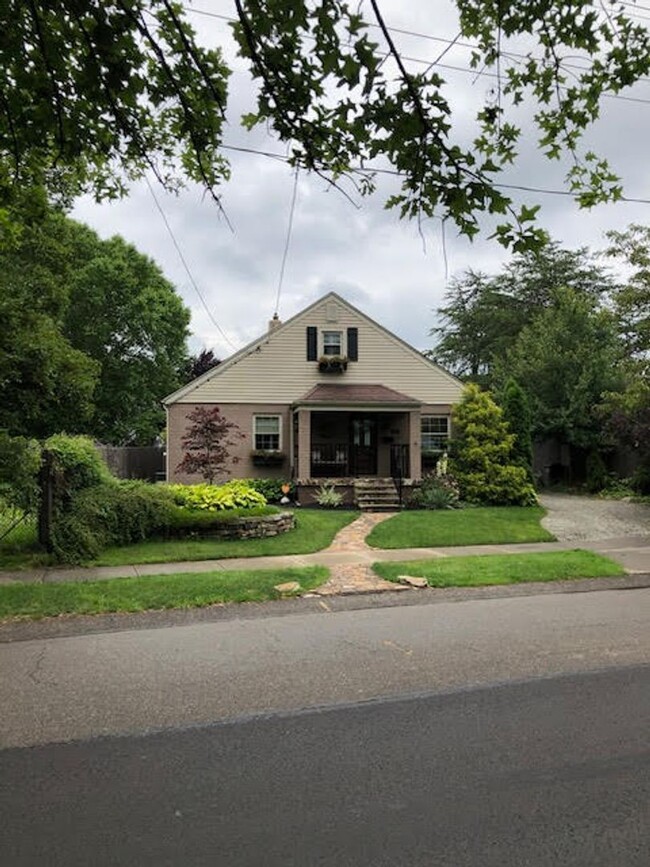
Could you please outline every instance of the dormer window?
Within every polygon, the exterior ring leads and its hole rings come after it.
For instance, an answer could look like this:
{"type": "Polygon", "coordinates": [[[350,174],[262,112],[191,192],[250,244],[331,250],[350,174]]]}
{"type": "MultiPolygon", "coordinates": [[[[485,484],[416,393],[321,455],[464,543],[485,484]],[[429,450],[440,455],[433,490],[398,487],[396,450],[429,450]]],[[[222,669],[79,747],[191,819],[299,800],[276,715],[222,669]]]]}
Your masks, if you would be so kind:
{"type": "Polygon", "coordinates": [[[342,345],[342,331],[323,331],[323,355],[328,356],[343,356],[342,345]]]}

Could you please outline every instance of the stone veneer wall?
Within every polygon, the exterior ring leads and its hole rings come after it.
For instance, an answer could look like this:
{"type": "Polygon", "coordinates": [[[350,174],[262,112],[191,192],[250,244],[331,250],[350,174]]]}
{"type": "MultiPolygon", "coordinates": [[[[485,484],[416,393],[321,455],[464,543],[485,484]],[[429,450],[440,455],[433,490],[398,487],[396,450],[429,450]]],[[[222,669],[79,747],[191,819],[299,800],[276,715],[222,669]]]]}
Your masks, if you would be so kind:
{"type": "Polygon", "coordinates": [[[297,498],[300,504],[306,506],[317,505],[317,491],[324,485],[328,487],[333,486],[337,492],[341,494],[343,498],[341,505],[345,507],[354,507],[355,503],[355,495],[353,482],[339,478],[333,478],[329,479],[305,479],[296,481],[296,488],[297,498]]]}
{"type": "Polygon", "coordinates": [[[204,536],[226,539],[240,539],[261,538],[275,536],[295,528],[295,515],[289,511],[276,514],[262,516],[240,517],[225,521],[216,521],[213,525],[199,528],[193,528],[193,532],[197,532],[204,536]]]}

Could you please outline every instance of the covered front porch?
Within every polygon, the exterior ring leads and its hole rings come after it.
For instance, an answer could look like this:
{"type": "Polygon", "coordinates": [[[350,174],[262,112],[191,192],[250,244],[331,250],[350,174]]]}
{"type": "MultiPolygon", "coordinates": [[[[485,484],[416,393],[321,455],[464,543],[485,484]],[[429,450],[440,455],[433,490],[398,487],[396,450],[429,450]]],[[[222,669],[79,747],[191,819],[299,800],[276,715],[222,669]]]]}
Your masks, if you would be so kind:
{"type": "Polygon", "coordinates": [[[397,478],[420,479],[421,465],[419,442],[420,424],[420,405],[408,397],[383,386],[323,385],[315,388],[294,406],[293,417],[294,472],[298,480],[314,479],[397,478]]]}

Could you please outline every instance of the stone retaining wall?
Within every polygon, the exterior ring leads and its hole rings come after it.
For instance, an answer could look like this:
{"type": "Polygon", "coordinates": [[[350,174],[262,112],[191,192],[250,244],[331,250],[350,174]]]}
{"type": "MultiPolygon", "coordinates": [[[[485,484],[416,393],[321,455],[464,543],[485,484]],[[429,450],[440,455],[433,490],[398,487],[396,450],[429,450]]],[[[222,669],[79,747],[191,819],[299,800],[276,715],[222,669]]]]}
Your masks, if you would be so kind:
{"type": "Polygon", "coordinates": [[[281,512],[276,514],[262,516],[240,517],[225,521],[215,521],[214,525],[198,528],[194,530],[202,535],[222,539],[238,539],[261,538],[275,536],[295,528],[295,515],[290,512],[281,512]]]}

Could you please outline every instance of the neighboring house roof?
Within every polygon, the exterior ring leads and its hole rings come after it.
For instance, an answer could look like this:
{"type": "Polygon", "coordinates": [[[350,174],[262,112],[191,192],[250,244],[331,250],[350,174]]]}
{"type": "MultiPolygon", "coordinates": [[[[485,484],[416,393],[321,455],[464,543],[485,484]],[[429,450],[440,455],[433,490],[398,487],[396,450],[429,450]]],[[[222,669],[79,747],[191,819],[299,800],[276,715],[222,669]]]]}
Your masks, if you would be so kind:
{"type": "MultiPolygon", "coordinates": [[[[298,364],[297,356],[292,362],[283,351],[286,344],[296,338],[296,326],[307,325],[319,314],[318,308],[324,308],[334,302],[342,309],[342,319],[353,317],[356,324],[366,323],[385,344],[386,350],[394,362],[398,351],[404,360],[410,359],[413,375],[407,378],[416,394],[418,389],[413,382],[419,380],[429,382],[429,372],[434,373],[438,384],[436,388],[441,395],[434,400],[426,400],[419,393],[417,402],[432,403],[451,403],[459,398],[462,387],[460,381],[420,352],[334,292],[329,292],[285,322],[266,332],[215,367],[185,385],[162,400],[166,406],[177,403],[254,403],[258,402],[295,403],[310,385],[309,380],[314,378],[312,373],[307,374],[308,365],[298,364]],[[301,377],[295,375],[298,369],[305,374],[301,377]],[[253,390],[256,396],[250,397],[253,390]]],[[[381,369],[392,386],[402,387],[403,375],[399,381],[391,381],[389,362],[385,366],[383,354],[372,369],[363,374],[363,379],[376,376],[381,369]]],[[[352,386],[355,375],[361,379],[361,364],[352,364],[346,375],[352,386]]]]}
{"type": "Polygon", "coordinates": [[[297,401],[295,405],[314,404],[379,404],[383,405],[390,404],[406,404],[418,407],[421,403],[406,395],[385,386],[377,384],[328,384],[318,384],[297,401]]]}

